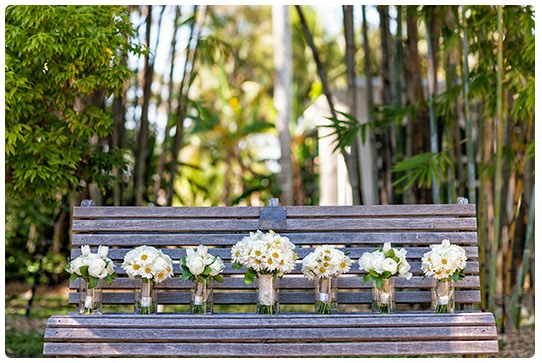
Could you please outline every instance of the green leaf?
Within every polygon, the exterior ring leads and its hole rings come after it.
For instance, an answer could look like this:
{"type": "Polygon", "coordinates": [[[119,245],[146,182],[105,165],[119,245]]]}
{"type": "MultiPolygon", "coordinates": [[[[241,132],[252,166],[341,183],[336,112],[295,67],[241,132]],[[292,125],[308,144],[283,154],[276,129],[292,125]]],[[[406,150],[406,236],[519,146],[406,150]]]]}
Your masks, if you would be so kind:
{"type": "Polygon", "coordinates": [[[257,275],[257,273],[254,269],[250,268],[245,272],[244,283],[247,285],[252,284],[257,275]]]}
{"type": "Polygon", "coordinates": [[[92,288],[96,287],[99,281],[99,279],[95,277],[90,276],[89,281],[88,288],[92,288]]]}
{"type": "Polygon", "coordinates": [[[193,276],[191,272],[187,269],[183,269],[183,271],[181,277],[182,280],[185,281],[189,279],[193,276]]]}
{"type": "Polygon", "coordinates": [[[383,284],[382,277],[380,277],[374,280],[377,288],[380,289],[382,288],[383,284]]]}
{"type": "Polygon", "coordinates": [[[223,283],[224,281],[222,276],[221,275],[217,275],[213,277],[214,280],[220,283],[223,283]]]}
{"type": "Polygon", "coordinates": [[[239,269],[243,268],[243,265],[237,262],[233,262],[235,263],[232,263],[232,268],[237,269],[239,269]]]}
{"type": "Polygon", "coordinates": [[[385,271],[382,273],[382,277],[387,279],[388,278],[392,277],[391,276],[391,272],[389,271],[385,271]]]}

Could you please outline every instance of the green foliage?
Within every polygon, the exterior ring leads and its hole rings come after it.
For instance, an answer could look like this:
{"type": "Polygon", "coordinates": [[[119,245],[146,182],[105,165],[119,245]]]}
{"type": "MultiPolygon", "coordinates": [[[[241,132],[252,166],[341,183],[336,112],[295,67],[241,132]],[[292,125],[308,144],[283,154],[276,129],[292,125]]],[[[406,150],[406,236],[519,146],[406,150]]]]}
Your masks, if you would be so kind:
{"type": "MultiPolygon", "coordinates": [[[[446,152],[433,153],[429,152],[416,155],[396,163],[392,169],[392,172],[405,174],[396,179],[393,184],[395,186],[402,186],[404,191],[417,182],[418,187],[425,185],[429,188],[432,184],[432,177],[433,175],[437,176],[442,174],[451,163],[451,162],[446,152]]],[[[436,177],[436,182],[439,183],[440,178],[436,177]]]]}
{"type": "MultiPolygon", "coordinates": [[[[7,191],[17,195],[40,196],[54,199],[59,191],[73,190],[80,182],[82,171],[88,165],[90,170],[84,176],[87,182],[108,182],[102,175],[112,168],[103,161],[118,151],[100,149],[96,137],[106,137],[111,131],[111,118],[100,105],[104,98],[120,91],[125,81],[130,75],[130,71],[124,64],[124,51],[140,51],[131,45],[130,38],[134,35],[126,7],[112,6],[9,6],[6,10],[6,168],[7,191]]],[[[119,162],[119,157],[114,157],[115,162],[119,162]]]]}
{"type": "Polygon", "coordinates": [[[127,164],[122,150],[111,148],[104,141],[111,134],[112,119],[106,108],[105,99],[120,92],[131,73],[126,64],[126,52],[142,53],[143,49],[133,43],[134,29],[130,21],[127,6],[7,6],[5,16],[5,96],[6,118],[5,122],[6,206],[6,252],[7,256],[6,277],[32,281],[35,272],[41,282],[52,274],[58,274],[66,262],[62,255],[58,255],[63,237],[68,237],[65,230],[53,232],[59,216],[69,208],[68,200],[74,193],[82,192],[92,183],[102,190],[108,189],[113,178],[111,171],[114,167],[123,170],[127,164]],[[55,242],[57,254],[47,251],[55,242]]]}

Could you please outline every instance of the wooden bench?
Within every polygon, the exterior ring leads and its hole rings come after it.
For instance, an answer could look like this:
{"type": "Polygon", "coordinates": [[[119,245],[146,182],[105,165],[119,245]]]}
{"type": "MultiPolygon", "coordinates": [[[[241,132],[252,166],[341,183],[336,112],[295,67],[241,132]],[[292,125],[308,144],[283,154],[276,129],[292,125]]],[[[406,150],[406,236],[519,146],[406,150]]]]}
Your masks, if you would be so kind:
{"type": "MultiPolygon", "coordinates": [[[[494,315],[479,311],[480,287],[475,205],[471,204],[440,205],[236,207],[106,207],[84,206],[73,208],[71,258],[78,256],[82,245],[110,247],[110,256],[116,261],[119,277],[110,285],[103,284],[104,314],[95,316],[71,314],[50,316],[45,331],[44,356],[128,356],[219,357],[416,356],[439,355],[466,356],[482,356],[498,353],[498,341],[494,315]],[[272,316],[255,314],[256,286],[243,284],[243,270],[232,269],[230,261],[230,247],[243,237],[258,229],[273,230],[290,239],[298,248],[299,260],[295,270],[280,280],[280,313],[272,316]],[[397,312],[393,314],[371,314],[371,285],[360,285],[363,274],[357,262],[362,253],[381,246],[389,240],[393,247],[404,247],[414,275],[411,280],[396,279],[397,312]],[[159,247],[174,260],[175,277],[160,284],[158,298],[162,310],[158,314],[142,316],[132,314],[134,280],[129,279],[120,266],[126,251],[143,244],[159,247]],[[422,279],[420,259],[430,244],[439,243],[445,238],[465,248],[468,258],[466,278],[456,284],[456,312],[452,314],[435,314],[430,311],[430,295],[431,279],[422,279]],[[317,244],[331,244],[349,251],[354,261],[350,272],[338,278],[339,313],[332,315],[314,315],[314,285],[301,274],[301,261],[317,244]],[[178,260],[185,255],[183,247],[207,245],[225,261],[224,284],[214,284],[214,315],[192,315],[188,313],[190,297],[189,283],[181,281],[178,260]]],[[[76,284],[72,283],[68,301],[75,305],[78,300],[76,284]]]]}

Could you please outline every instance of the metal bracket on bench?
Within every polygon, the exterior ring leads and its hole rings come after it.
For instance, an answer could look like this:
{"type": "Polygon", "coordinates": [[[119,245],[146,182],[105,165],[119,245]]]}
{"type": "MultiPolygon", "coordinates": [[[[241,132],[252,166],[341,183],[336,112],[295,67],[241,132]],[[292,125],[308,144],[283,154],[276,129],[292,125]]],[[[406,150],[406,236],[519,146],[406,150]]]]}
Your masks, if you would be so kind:
{"type": "Polygon", "coordinates": [[[89,207],[94,206],[94,204],[93,200],[88,199],[86,200],[82,200],[81,203],[81,207],[89,207]]]}
{"type": "Polygon", "coordinates": [[[278,203],[278,198],[272,198],[269,202],[269,206],[264,207],[260,208],[259,225],[259,230],[282,230],[287,228],[286,215],[286,210],[284,207],[280,207],[278,203]]]}

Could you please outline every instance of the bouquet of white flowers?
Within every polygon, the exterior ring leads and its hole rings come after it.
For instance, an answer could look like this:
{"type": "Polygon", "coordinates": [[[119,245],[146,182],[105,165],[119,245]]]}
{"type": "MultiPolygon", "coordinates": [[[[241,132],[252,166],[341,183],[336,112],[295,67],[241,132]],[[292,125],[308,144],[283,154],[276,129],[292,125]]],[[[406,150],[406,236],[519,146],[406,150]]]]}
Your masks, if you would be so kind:
{"type": "Polygon", "coordinates": [[[362,280],[362,285],[368,281],[373,281],[373,297],[372,308],[373,312],[382,313],[390,313],[394,311],[395,302],[394,299],[394,282],[392,277],[397,276],[405,278],[408,280],[413,276],[410,271],[410,266],[406,259],[407,252],[403,247],[399,250],[392,248],[390,242],[386,242],[381,249],[377,249],[372,252],[367,252],[363,253],[359,260],[359,266],[360,270],[365,270],[367,273],[362,280]]]}
{"type": "Polygon", "coordinates": [[[364,277],[362,281],[362,284],[368,281],[375,281],[376,285],[380,288],[382,284],[382,279],[386,279],[395,276],[403,277],[408,280],[412,277],[412,273],[410,271],[410,266],[406,259],[407,252],[403,247],[399,250],[392,248],[390,242],[385,242],[382,249],[377,249],[372,252],[367,252],[363,253],[359,260],[359,269],[368,272],[364,277]]]}
{"type": "Polygon", "coordinates": [[[232,267],[238,269],[246,267],[244,283],[249,285],[253,282],[255,277],[258,277],[258,295],[257,312],[264,314],[272,314],[277,313],[279,309],[278,298],[278,287],[276,278],[280,278],[286,273],[292,271],[295,267],[295,262],[298,255],[294,252],[295,246],[288,238],[281,236],[272,231],[264,233],[259,230],[256,233],[252,232],[234,245],[231,250],[232,262],[232,267]]]}
{"type": "Polygon", "coordinates": [[[336,277],[343,273],[350,271],[351,259],[347,256],[349,251],[343,252],[333,247],[326,245],[321,245],[316,247],[314,251],[308,254],[302,261],[302,272],[311,281],[314,279],[336,277]]]}
{"type": "Polygon", "coordinates": [[[109,248],[105,246],[99,246],[97,253],[91,253],[90,247],[87,245],[83,245],[81,249],[82,254],[76,258],[72,260],[65,266],[65,270],[70,274],[70,281],[73,281],[79,277],[83,278],[87,281],[89,289],[96,287],[100,279],[103,279],[106,283],[110,284],[117,275],[115,271],[115,266],[112,260],[108,256],[109,248]]]}
{"type": "Polygon", "coordinates": [[[464,271],[467,259],[465,251],[462,247],[451,244],[448,239],[444,239],[441,244],[432,245],[430,246],[431,250],[425,253],[422,258],[422,265],[421,267],[425,277],[432,277],[439,280],[452,278],[450,279],[457,281],[465,277],[464,271]]]}
{"type": "Polygon", "coordinates": [[[220,274],[225,267],[222,259],[218,256],[214,256],[208,253],[208,248],[200,244],[195,252],[192,248],[186,249],[187,255],[180,258],[180,264],[182,271],[181,279],[185,281],[188,280],[192,281],[191,292],[191,312],[195,314],[212,313],[212,280],[223,283],[223,279],[220,274]]]}
{"type": "Polygon", "coordinates": [[[151,281],[159,283],[173,276],[173,267],[171,258],[160,250],[156,249],[155,247],[143,245],[133,249],[125,255],[122,267],[131,279],[141,278],[144,281],[151,281]]]}
{"type": "Polygon", "coordinates": [[[330,314],[336,308],[334,299],[331,279],[349,271],[351,264],[351,259],[348,257],[349,251],[343,252],[333,247],[326,245],[316,246],[314,251],[308,254],[302,261],[302,273],[310,280],[316,280],[315,284],[315,299],[316,297],[315,310],[317,314],[330,314]]]}
{"type": "Polygon", "coordinates": [[[199,245],[196,251],[191,248],[186,249],[187,255],[180,259],[180,264],[182,271],[181,279],[185,281],[189,280],[201,282],[202,280],[211,278],[218,282],[223,282],[223,278],[220,274],[225,267],[222,259],[218,256],[214,256],[208,253],[208,248],[203,245],[199,245]]]}
{"type": "Polygon", "coordinates": [[[250,232],[249,236],[245,237],[234,245],[231,250],[232,262],[232,267],[238,269],[244,267],[248,268],[245,274],[245,284],[251,284],[258,274],[265,274],[280,277],[294,269],[297,255],[294,251],[295,245],[289,241],[288,237],[282,237],[278,234],[272,231],[265,233],[259,230],[256,232],[250,232]]]}
{"type": "Polygon", "coordinates": [[[141,287],[135,289],[135,302],[134,309],[137,314],[151,314],[157,311],[157,297],[155,283],[159,283],[173,276],[173,266],[172,259],[167,255],[154,247],[143,245],[131,250],[125,255],[122,267],[126,272],[130,279],[142,279],[141,287]]]}
{"type": "Polygon", "coordinates": [[[425,253],[422,258],[422,270],[424,274],[424,278],[429,277],[434,278],[432,290],[432,310],[438,313],[453,313],[454,309],[454,282],[463,279],[465,275],[464,271],[467,259],[465,251],[462,247],[451,244],[448,239],[444,239],[441,244],[431,245],[431,250],[425,253]]]}

